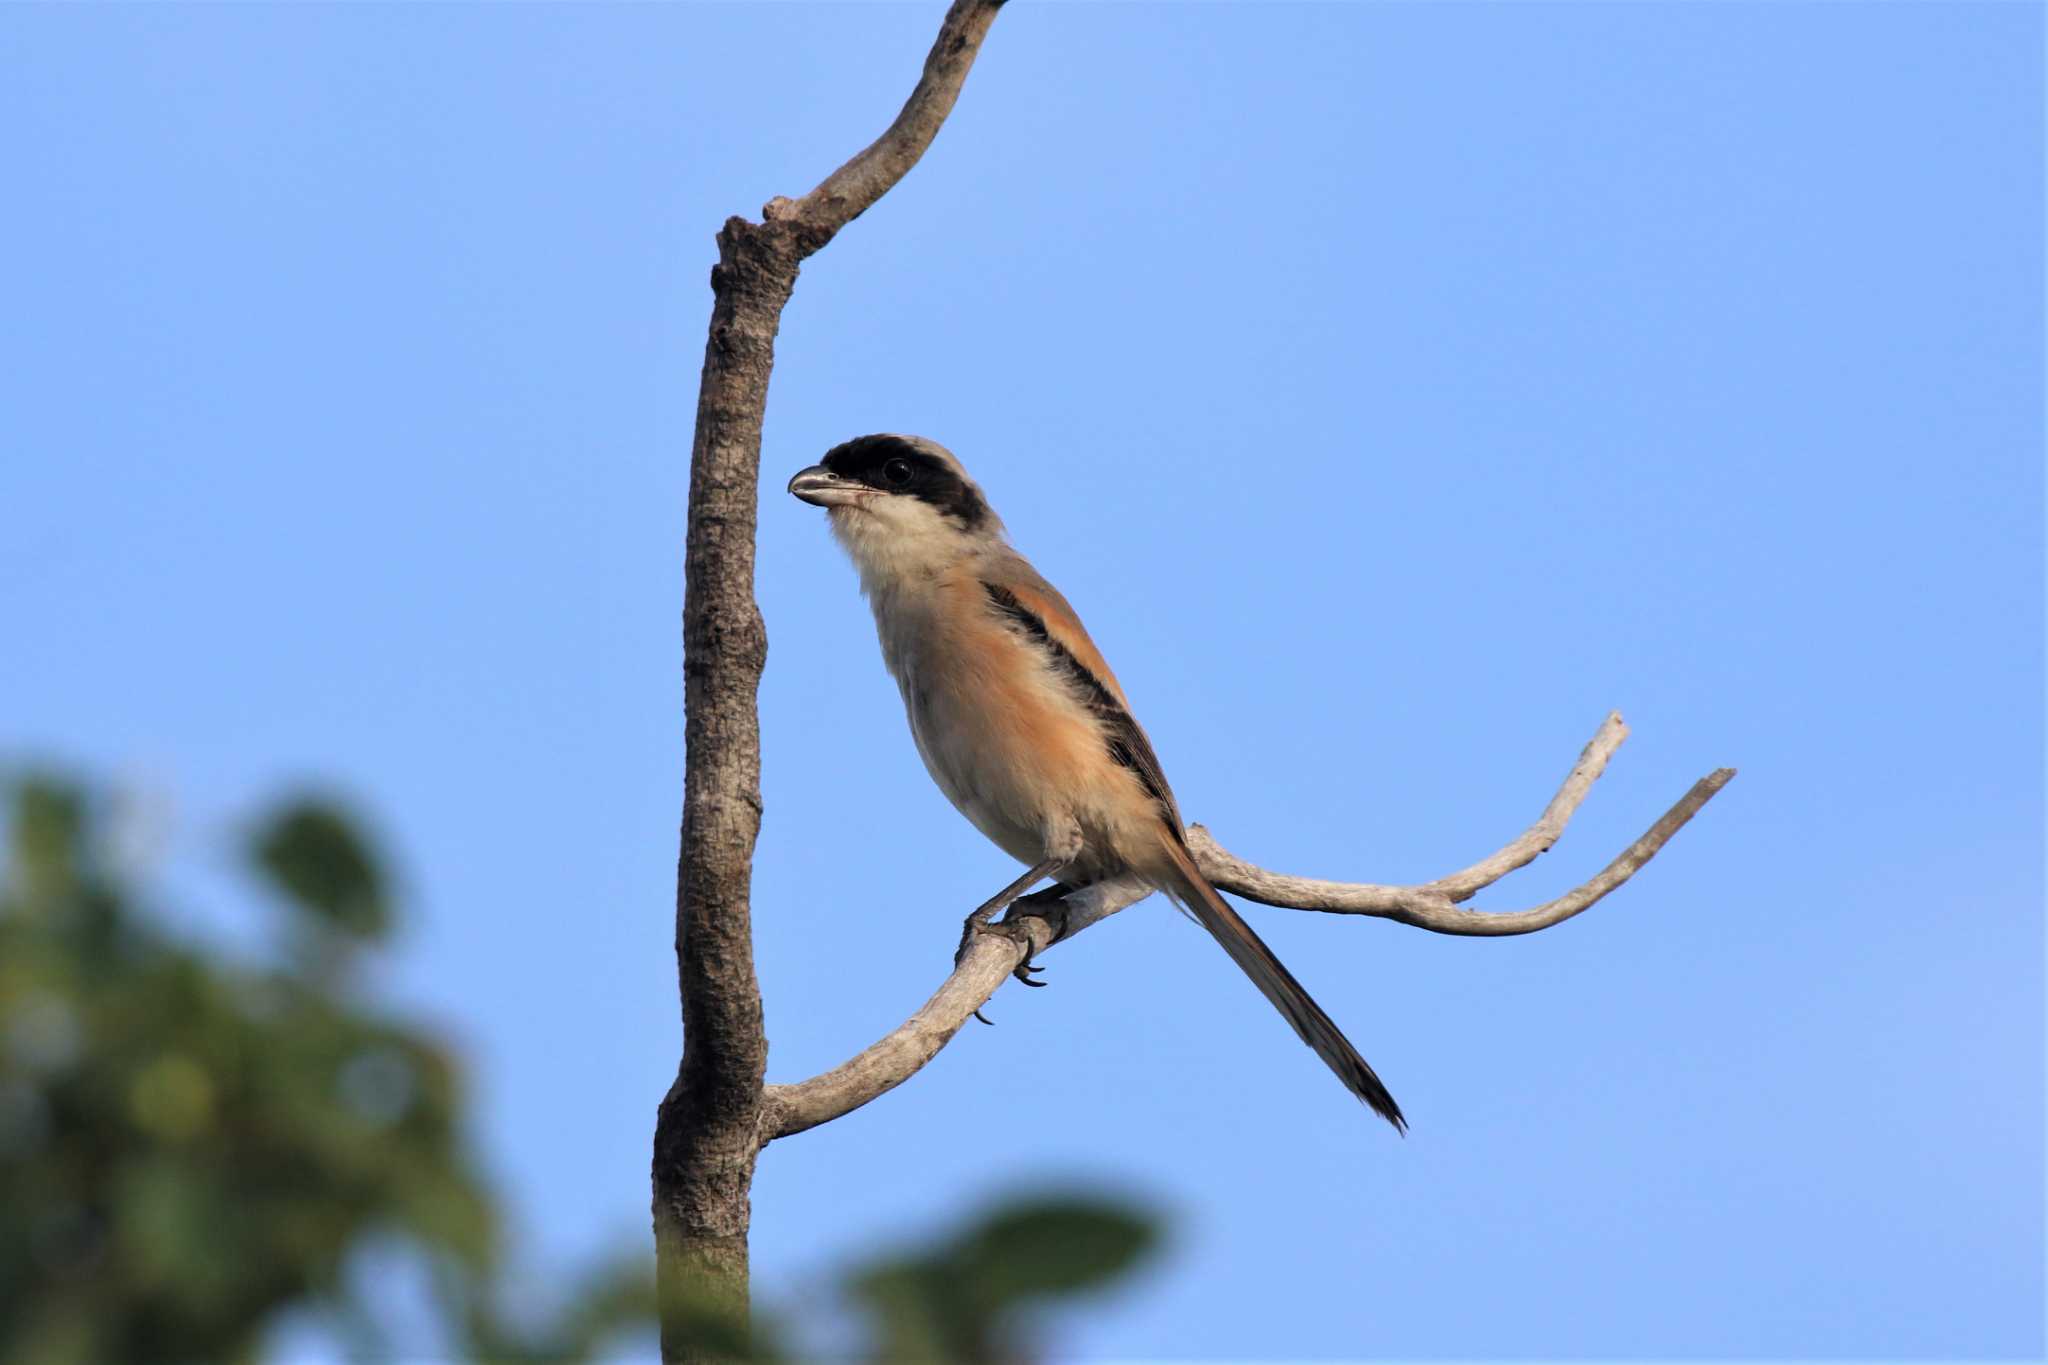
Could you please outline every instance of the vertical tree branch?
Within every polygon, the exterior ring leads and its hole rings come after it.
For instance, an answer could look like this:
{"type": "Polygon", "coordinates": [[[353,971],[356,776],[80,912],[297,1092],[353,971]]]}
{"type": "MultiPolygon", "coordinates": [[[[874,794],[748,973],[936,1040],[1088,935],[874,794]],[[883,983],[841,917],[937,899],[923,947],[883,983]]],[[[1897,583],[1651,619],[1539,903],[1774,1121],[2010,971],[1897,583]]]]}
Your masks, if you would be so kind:
{"type": "Polygon", "coordinates": [[[794,286],[797,262],[782,234],[759,233],[735,218],[722,232],[692,455],[684,612],[685,792],[678,874],[676,941],[685,1044],[679,1072],[658,1116],[654,1154],[655,1230],[664,1304],[664,1358],[688,1358],[676,1323],[707,1306],[736,1316],[746,1309],[749,1202],[766,1047],[760,997],[751,952],[751,862],[762,812],[757,691],[766,656],[766,633],[752,593],[760,434],[780,312],[794,286]]]}
{"type": "Polygon", "coordinates": [[[891,188],[920,158],[950,110],[1002,0],[956,0],[947,12],[916,87],[888,131],[800,200],[775,199],[759,224],[735,216],[722,228],[691,460],[684,600],[685,779],[675,929],[684,1035],[679,1073],[659,1108],[653,1154],[653,1199],[666,1361],[701,1358],[714,1351],[686,1325],[706,1309],[742,1314],[747,1304],[749,1192],[760,1145],[766,1048],[761,1001],[751,951],[751,864],[762,812],[757,691],[766,656],[766,635],[753,591],[761,432],[781,313],[794,288],[800,263],[891,188]]]}

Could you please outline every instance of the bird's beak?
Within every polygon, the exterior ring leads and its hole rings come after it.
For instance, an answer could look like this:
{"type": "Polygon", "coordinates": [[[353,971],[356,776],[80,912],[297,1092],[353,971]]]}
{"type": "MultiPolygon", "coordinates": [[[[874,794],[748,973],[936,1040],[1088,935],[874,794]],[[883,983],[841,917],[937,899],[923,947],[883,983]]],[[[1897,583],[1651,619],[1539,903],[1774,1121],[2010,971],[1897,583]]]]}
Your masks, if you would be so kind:
{"type": "Polygon", "coordinates": [[[859,484],[833,473],[819,464],[801,470],[790,480],[786,491],[806,503],[828,508],[847,505],[855,501],[861,488],[859,484]]]}

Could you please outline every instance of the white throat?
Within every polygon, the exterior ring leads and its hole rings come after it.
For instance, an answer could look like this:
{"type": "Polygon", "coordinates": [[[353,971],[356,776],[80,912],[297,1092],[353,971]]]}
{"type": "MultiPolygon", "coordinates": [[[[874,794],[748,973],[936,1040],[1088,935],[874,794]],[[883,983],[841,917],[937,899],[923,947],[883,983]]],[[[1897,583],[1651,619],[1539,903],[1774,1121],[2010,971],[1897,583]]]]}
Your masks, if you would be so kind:
{"type": "Polygon", "coordinates": [[[852,559],[860,576],[863,591],[873,598],[892,596],[932,583],[942,573],[978,551],[982,544],[923,502],[894,498],[873,500],[859,507],[833,507],[828,518],[834,535],[852,559]]]}

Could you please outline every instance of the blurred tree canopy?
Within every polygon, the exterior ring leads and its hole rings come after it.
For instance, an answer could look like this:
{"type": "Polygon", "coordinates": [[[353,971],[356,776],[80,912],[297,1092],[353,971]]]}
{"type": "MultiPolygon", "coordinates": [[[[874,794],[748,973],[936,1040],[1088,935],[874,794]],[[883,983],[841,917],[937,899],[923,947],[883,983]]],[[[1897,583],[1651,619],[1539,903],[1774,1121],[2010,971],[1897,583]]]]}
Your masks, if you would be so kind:
{"type": "Polygon", "coordinates": [[[463,1097],[457,1062],[435,1036],[371,1007],[350,990],[348,966],[388,935],[395,921],[386,879],[368,845],[342,811],[314,799],[292,800],[261,818],[248,843],[248,868],[276,898],[291,934],[282,966],[248,966],[168,935],[146,893],[126,884],[110,851],[103,804],[74,784],[33,776],[11,785],[7,860],[0,874],[0,1301],[0,1359],[17,1362],[253,1360],[278,1313],[289,1307],[323,1307],[352,1329],[352,1350],[383,1353],[349,1258],[373,1238],[396,1239],[427,1257],[444,1336],[470,1356],[581,1358],[615,1329],[646,1321],[652,1305],[644,1274],[602,1271],[554,1322],[513,1327],[497,1308],[497,1222],[490,1193],[462,1137],[463,1097]]]}
{"type": "MultiPolygon", "coordinates": [[[[277,963],[243,963],[169,933],[160,908],[112,856],[105,800],[76,783],[35,775],[7,783],[5,863],[0,863],[0,1362],[254,1361],[284,1311],[322,1309],[360,1357],[392,1355],[351,1260],[392,1239],[424,1259],[445,1349],[471,1360],[583,1360],[653,1322],[651,1251],[588,1272],[551,1315],[507,1311],[493,1196],[464,1137],[465,1103],[457,1059],[434,1035],[363,1000],[349,968],[388,937],[397,921],[387,878],[373,849],[342,810],[320,799],[291,799],[260,818],[246,842],[246,871],[270,893],[289,933],[277,963]]],[[[1055,1197],[1014,1202],[974,1220],[951,1238],[854,1268],[843,1288],[872,1324],[872,1353],[883,1360],[1029,1360],[1035,1308],[1112,1283],[1142,1261],[1158,1239],[1150,1217],[1104,1201],[1055,1197]]],[[[758,1317],[751,1336],[707,1316],[695,1329],[735,1357],[786,1359],[789,1325],[758,1317]]]]}
{"type": "Polygon", "coordinates": [[[1052,1196],[1012,1200],[971,1221],[959,1234],[905,1254],[880,1257],[848,1274],[847,1289],[869,1311],[878,1358],[890,1361],[1019,1361],[1032,1359],[1031,1330],[1033,1312],[1068,1297],[1113,1285],[1155,1250],[1157,1223],[1139,1211],[1096,1199],[1052,1196]]]}

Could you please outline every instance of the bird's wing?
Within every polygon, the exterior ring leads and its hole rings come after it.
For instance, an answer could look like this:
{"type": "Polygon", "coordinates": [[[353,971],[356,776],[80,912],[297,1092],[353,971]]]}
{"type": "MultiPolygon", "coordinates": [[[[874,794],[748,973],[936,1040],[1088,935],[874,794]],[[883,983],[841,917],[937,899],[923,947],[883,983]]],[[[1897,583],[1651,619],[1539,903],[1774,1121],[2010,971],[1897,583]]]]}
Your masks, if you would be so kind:
{"type": "Polygon", "coordinates": [[[1045,631],[1127,710],[1129,706],[1120,685],[1071,604],[1023,558],[1012,553],[983,565],[982,580],[1008,592],[1042,624],[1045,631]]]}
{"type": "Polygon", "coordinates": [[[1051,666],[1069,677],[1102,726],[1111,757],[1131,770],[1160,807],[1162,818],[1176,843],[1182,839],[1182,824],[1176,802],[1154,749],[1132,714],[1119,684],[1073,609],[1062,594],[1018,556],[990,565],[980,581],[993,609],[1046,653],[1051,666]]]}

